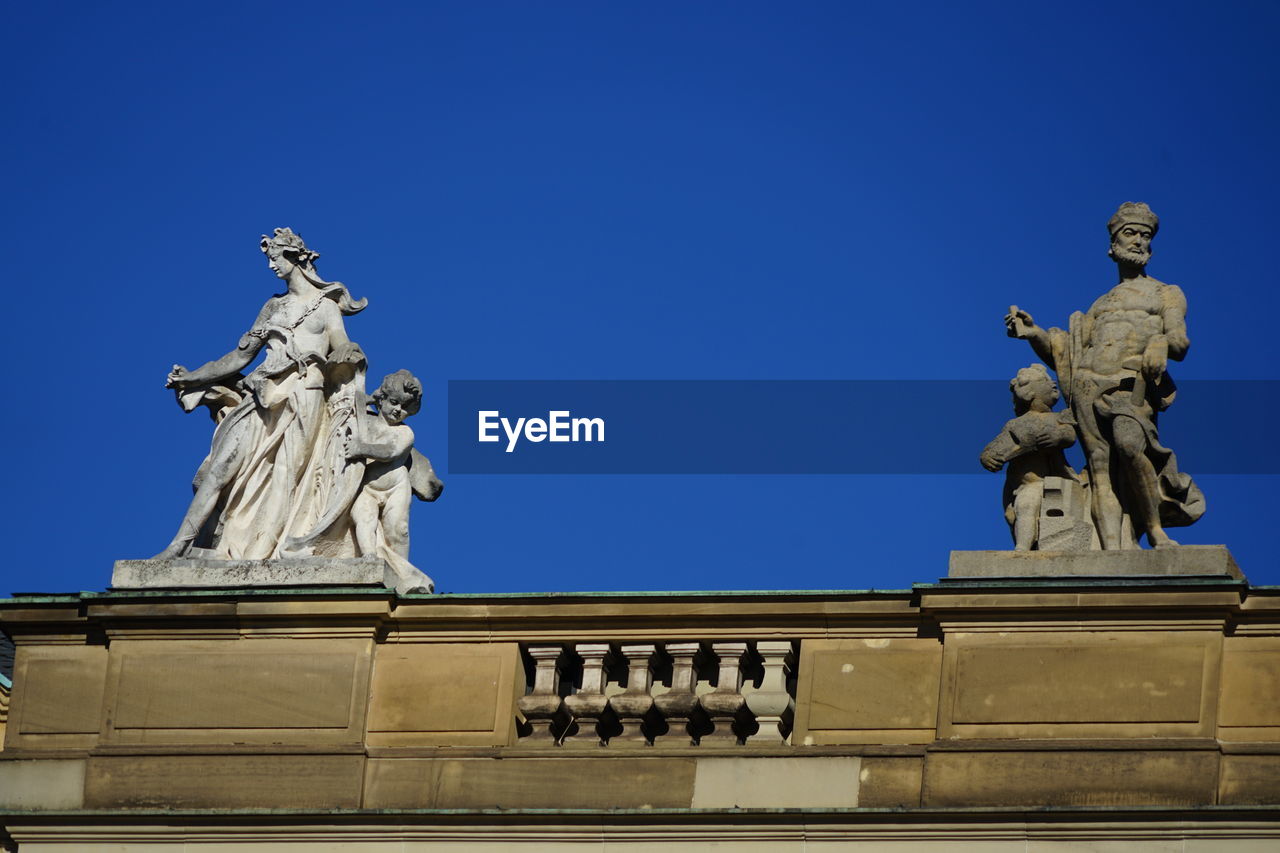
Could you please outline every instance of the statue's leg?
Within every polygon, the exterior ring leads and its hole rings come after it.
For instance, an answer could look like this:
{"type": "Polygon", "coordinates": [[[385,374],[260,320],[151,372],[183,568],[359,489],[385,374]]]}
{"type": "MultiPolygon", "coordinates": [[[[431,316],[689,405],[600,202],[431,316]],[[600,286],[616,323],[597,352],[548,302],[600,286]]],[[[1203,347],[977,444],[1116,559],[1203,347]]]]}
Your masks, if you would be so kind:
{"type": "Polygon", "coordinates": [[[1028,551],[1032,549],[1038,537],[1039,527],[1039,518],[1043,497],[1043,482],[1038,482],[1024,483],[1018,491],[1014,501],[1014,539],[1016,551],[1028,551]]]}
{"type": "Polygon", "coordinates": [[[225,489],[231,481],[237,469],[241,456],[238,443],[232,442],[223,445],[226,449],[222,459],[211,459],[206,469],[202,472],[196,492],[180,525],[179,530],[169,545],[152,559],[169,559],[181,556],[196,538],[216,507],[225,489]]]}
{"type": "Polygon", "coordinates": [[[1165,547],[1177,544],[1163,529],[1159,515],[1159,488],[1157,475],[1153,465],[1146,455],[1147,441],[1144,429],[1137,421],[1128,417],[1116,417],[1112,425],[1113,435],[1116,448],[1126,467],[1137,510],[1147,533],[1150,544],[1154,547],[1165,547]]]}
{"type": "Polygon", "coordinates": [[[367,491],[362,490],[352,503],[351,516],[359,555],[378,555],[378,519],[380,508],[379,501],[367,491]]]}
{"type": "Polygon", "coordinates": [[[1089,470],[1089,489],[1092,495],[1092,512],[1103,550],[1119,550],[1122,546],[1122,535],[1121,524],[1123,512],[1113,487],[1110,469],[1111,459],[1111,447],[1103,435],[1092,399],[1081,400],[1077,399],[1073,408],[1079,434],[1089,470]]]}
{"type": "Polygon", "coordinates": [[[383,537],[387,547],[393,552],[407,559],[409,551],[409,513],[411,502],[411,492],[406,483],[395,488],[387,498],[382,513],[383,537]]]}

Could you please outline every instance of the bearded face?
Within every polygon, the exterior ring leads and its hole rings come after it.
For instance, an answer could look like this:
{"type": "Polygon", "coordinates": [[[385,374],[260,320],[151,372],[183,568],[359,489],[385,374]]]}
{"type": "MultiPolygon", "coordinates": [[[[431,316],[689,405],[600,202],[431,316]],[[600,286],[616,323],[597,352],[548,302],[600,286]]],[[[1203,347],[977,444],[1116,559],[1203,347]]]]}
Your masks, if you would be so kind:
{"type": "Polygon", "coordinates": [[[1141,267],[1145,267],[1151,258],[1152,253],[1149,248],[1144,250],[1138,249],[1126,249],[1113,244],[1109,253],[1110,257],[1118,263],[1141,267]]]}
{"type": "Polygon", "coordinates": [[[1119,264],[1141,268],[1146,266],[1152,256],[1151,241],[1154,235],[1153,229],[1142,225],[1125,225],[1113,235],[1109,256],[1119,264]]]}

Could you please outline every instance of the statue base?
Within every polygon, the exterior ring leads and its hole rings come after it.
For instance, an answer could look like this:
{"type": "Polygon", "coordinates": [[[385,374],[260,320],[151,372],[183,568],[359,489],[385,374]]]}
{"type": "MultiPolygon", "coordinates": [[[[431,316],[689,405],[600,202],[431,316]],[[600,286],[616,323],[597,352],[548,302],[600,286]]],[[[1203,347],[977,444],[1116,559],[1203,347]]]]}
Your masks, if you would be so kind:
{"type": "Polygon", "coordinates": [[[1084,551],[951,551],[948,578],[955,579],[986,578],[1070,577],[1140,577],[1199,576],[1245,578],[1226,546],[1221,545],[1186,545],[1152,550],[1084,551]]]}
{"type": "Polygon", "coordinates": [[[167,559],[121,560],[114,563],[111,586],[113,590],[136,589],[209,589],[265,587],[382,586],[402,593],[431,591],[425,586],[431,582],[424,574],[422,586],[410,586],[413,581],[399,577],[386,561],[377,556],[344,558],[314,557],[254,560],[234,560],[200,557],[183,557],[167,559]]]}

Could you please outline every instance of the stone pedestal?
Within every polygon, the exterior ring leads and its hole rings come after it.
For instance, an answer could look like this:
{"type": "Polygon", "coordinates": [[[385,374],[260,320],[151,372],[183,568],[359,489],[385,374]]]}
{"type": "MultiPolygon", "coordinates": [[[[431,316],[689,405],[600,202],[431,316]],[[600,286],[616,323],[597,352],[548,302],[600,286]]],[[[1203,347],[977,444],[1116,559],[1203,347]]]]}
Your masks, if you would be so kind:
{"type": "Polygon", "coordinates": [[[1244,578],[1242,573],[1226,547],[1222,545],[1186,545],[1178,547],[1150,550],[1088,551],[1084,552],[1048,551],[951,551],[948,579],[987,578],[1106,577],[1167,577],[1171,576],[1244,578]]]}
{"type": "Polygon", "coordinates": [[[111,586],[115,590],[153,589],[243,589],[259,587],[382,586],[404,593],[421,590],[402,588],[404,583],[384,560],[377,556],[348,558],[307,557],[303,558],[252,560],[233,560],[187,557],[168,559],[122,560],[114,563],[111,586]]]}

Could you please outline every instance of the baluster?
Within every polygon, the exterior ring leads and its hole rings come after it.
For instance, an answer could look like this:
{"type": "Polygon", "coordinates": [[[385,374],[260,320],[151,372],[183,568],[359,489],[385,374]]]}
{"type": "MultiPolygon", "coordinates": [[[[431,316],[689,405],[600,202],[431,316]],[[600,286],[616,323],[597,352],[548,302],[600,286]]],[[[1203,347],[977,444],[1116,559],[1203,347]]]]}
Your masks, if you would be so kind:
{"type": "Polygon", "coordinates": [[[759,725],[758,734],[749,740],[752,745],[775,745],[788,743],[794,715],[795,701],[788,691],[788,681],[795,667],[795,650],[791,641],[759,641],[754,645],[762,661],[764,673],[760,688],[746,697],[746,705],[755,716],[759,725]]]}
{"type": "Polygon", "coordinates": [[[712,643],[712,651],[719,660],[718,687],[700,697],[700,704],[713,726],[711,731],[701,736],[700,745],[704,747],[731,747],[741,743],[741,734],[737,730],[749,715],[745,705],[745,699],[740,691],[742,683],[741,665],[748,649],[746,642],[712,643]]]}
{"type": "Polygon", "coordinates": [[[695,692],[695,658],[702,648],[699,642],[666,643],[663,648],[672,659],[672,675],[670,692],[655,697],[654,704],[667,722],[671,745],[693,745],[694,741],[691,729],[692,718],[698,706],[698,698],[695,692]]]}
{"type": "Polygon", "coordinates": [[[559,691],[562,669],[562,660],[566,652],[562,645],[549,646],[531,646],[526,648],[535,665],[533,691],[519,699],[517,705],[532,728],[532,732],[524,741],[530,745],[552,746],[557,742],[558,736],[566,726],[568,714],[563,708],[563,701],[559,691]]]}
{"type": "Polygon", "coordinates": [[[577,726],[577,732],[572,736],[567,736],[561,741],[564,748],[591,748],[606,745],[597,730],[608,705],[608,700],[604,693],[605,679],[605,662],[611,647],[606,643],[575,644],[575,651],[582,660],[582,673],[580,689],[564,698],[563,704],[577,726]]]}
{"type": "Polygon", "coordinates": [[[620,653],[627,667],[627,687],[623,692],[612,696],[609,703],[622,727],[622,732],[609,740],[610,744],[622,747],[639,747],[649,745],[649,739],[645,731],[654,703],[651,693],[654,659],[657,653],[654,644],[621,645],[620,653]]]}

